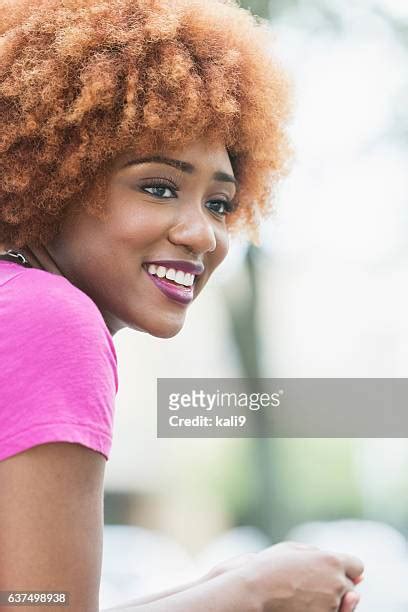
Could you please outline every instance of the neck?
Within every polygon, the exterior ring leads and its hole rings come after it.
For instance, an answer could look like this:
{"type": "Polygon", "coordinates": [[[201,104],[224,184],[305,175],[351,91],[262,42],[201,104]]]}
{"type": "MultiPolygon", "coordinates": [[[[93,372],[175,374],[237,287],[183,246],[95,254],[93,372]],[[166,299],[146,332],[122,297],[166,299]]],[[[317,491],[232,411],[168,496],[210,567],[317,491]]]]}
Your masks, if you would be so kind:
{"type": "Polygon", "coordinates": [[[35,247],[25,246],[18,249],[12,246],[8,246],[4,248],[4,254],[9,249],[23,254],[29,262],[33,268],[44,270],[55,274],[63,276],[63,275],[57,263],[52,256],[48,249],[41,245],[35,247]]]}
{"type": "Polygon", "coordinates": [[[30,262],[33,267],[40,269],[59,275],[63,276],[63,274],[55,260],[48,249],[41,245],[41,246],[32,247],[26,246],[24,248],[23,254],[27,256],[27,258],[30,262]]]}

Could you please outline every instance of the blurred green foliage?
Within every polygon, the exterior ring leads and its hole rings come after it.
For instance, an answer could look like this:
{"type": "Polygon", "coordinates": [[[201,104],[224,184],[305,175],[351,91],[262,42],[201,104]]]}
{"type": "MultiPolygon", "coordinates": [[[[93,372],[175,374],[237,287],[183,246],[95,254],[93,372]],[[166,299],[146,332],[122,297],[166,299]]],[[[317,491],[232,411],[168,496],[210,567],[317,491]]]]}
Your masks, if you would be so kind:
{"type": "Polygon", "coordinates": [[[253,14],[265,18],[269,18],[269,4],[268,0],[258,0],[246,1],[244,0],[239,3],[243,8],[250,9],[253,14]]]}

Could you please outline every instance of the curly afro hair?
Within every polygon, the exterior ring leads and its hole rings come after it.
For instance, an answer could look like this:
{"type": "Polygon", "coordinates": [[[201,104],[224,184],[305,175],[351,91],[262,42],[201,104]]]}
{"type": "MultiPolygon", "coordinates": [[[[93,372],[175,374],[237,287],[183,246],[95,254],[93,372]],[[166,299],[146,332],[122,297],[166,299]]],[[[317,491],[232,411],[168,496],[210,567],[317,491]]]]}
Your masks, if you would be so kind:
{"type": "Polygon", "coordinates": [[[234,209],[226,218],[230,234],[244,230],[252,242],[259,244],[259,221],[272,211],[276,183],[287,173],[292,154],[286,128],[291,112],[291,83],[270,50],[271,32],[268,24],[231,0],[0,0],[0,242],[18,247],[31,244],[46,244],[56,236],[71,204],[86,207],[89,213],[103,217],[110,165],[116,156],[130,149],[149,153],[161,147],[179,147],[203,136],[223,139],[239,184],[234,209]]]}

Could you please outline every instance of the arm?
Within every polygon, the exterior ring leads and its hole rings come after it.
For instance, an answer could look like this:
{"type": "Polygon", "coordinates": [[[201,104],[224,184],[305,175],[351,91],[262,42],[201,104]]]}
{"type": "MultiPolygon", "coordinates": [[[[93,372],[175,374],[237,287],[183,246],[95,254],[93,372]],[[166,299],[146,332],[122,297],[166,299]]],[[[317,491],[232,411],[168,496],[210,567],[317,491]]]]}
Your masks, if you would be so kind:
{"type": "Polygon", "coordinates": [[[193,581],[174,587],[152,594],[133,599],[119,605],[102,610],[101,612],[112,612],[116,611],[120,612],[122,610],[130,607],[152,602],[185,590],[189,588],[193,587],[197,585],[201,582],[201,579],[193,581]]]}
{"type": "MultiPolygon", "coordinates": [[[[97,612],[99,608],[99,593],[103,539],[103,482],[105,459],[101,454],[78,444],[57,442],[39,445],[0,462],[0,590],[51,591],[68,591],[70,595],[70,609],[74,612],[97,612]]],[[[209,603],[216,612],[235,612],[244,600],[245,582],[231,577],[221,576],[212,580],[198,581],[146,598],[115,609],[130,612],[137,608],[138,612],[208,612],[209,603]]],[[[35,606],[39,612],[48,612],[49,607],[35,606]]],[[[16,607],[8,606],[1,609],[10,612],[16,607]]],[[[26,606],[18,606],[22,610],[32,610],[26,606]]]]}
{"type": "Polygon", "coordinates": [[[244,553],[223,561],[215,566],[205,574],[199,578],[190,582],[179,585],[160,592],[144,596],[140,598],[134,599],[120,605],[108,609],[100,612],[119,611],[125,609],[152,602],[169,596],[199,585],[226,572],[244,565],[244,563],[254,558],[256,554],[254,553],[244,553]]]}
{"type": "Polygon", "coordinates": [[[209,612],[209,609],[213,612],[263,612],[259,604],[259,600],[252,592],[248,581],[237,572],[228,572],[210,580],[194,582],[182,590],[155,600],[140,604],[137,600],[133,602],[129,602],[122,607],[115,608],[104,611],[116,610],[120,612],[209,612]]]}
{"type": "MultiPolygon", "coordinates": [[[[106,460],[103,455],[79,444],[67,443],[49,443],[36,446],[0,462],[0,590],[65,591],[70,592],[70,610],[77,611],[97,612],[99,608],[99,591],[103,537],[103,479],[106,460]]],[[[37,610],[46,612],[51,608],[35,606],[37,610]]],[[[14,611],[15,607],[7,606],[4,610],[14,611]]],[[[26,606],[20,606],[22,610],[32,610],[26,606]]]]}

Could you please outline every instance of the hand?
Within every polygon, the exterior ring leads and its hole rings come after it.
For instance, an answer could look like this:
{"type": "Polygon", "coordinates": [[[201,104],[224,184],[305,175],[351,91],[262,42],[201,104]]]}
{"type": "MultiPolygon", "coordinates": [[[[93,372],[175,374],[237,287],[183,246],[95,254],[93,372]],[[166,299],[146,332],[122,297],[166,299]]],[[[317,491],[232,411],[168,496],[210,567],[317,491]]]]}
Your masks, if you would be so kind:
{"type": "Polygon", "coordinates": [[[311,546],[288,542],[266,548],[262,551],[238,556],[219,564],[202,578],[208,580],[226,572],[240,573],[243,579],[249,582],[255,608],[268,612],[352,612],[359,600],[359,595],[353,591],[355,584],[361,581],[364,567],[360,560],[353,556],[323,551],[311,546]]]}

